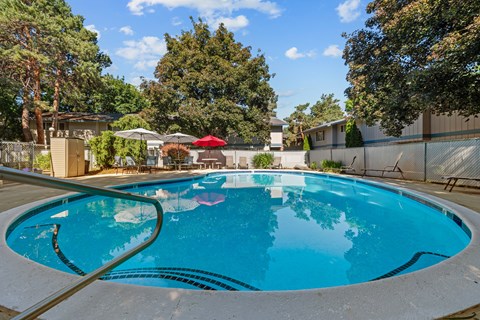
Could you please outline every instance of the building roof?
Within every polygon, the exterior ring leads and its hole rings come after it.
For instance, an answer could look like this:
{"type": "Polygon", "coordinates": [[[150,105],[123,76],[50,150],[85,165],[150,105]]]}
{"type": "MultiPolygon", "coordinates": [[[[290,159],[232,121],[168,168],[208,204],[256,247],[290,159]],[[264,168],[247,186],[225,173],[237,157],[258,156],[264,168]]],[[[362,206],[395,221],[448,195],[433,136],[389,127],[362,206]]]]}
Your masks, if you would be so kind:
{"type": "MultiPolygon", "coordinates": [[[[93,113],[81,112],[59,112],[57,119],[60,122],[113,122],[121,118],[123,114],[116,113],[104,114],[93,113]]],[[[53,112],[46,112],[42,114],[44,121],[52,121],[53,116],[53,112]]]]}
{"type": "Polygon", "coordinates": [[[288,125],[288,123],[282,120],[275,117],[270,117],[269,125],[270,124],[272,126],[279,126],[288,125]]]}
{"type": "Polygon", "coordinates": [[[333,121],[326,123],[324,123],[318,126],[305,130],[304,129],[304,133],[307,133],[316,131],[323,128],[329,127],[333,125],[342,124],[347,122],[347,118],[343,118],[343,119],[333,121]]]}

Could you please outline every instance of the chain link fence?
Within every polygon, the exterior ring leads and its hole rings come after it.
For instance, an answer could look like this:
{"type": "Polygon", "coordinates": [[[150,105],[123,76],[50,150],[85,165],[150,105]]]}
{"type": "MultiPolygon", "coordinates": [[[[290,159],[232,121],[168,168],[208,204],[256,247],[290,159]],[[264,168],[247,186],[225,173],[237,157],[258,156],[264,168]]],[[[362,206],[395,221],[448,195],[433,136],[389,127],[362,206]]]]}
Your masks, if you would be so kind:
{"type": "Polygon", "coordinates": [[[34,167],[35,149],[35,144],[32,142],[28,143],[20,142],[12,142],[0,141],[0,163],[1,165],[21,170],[25,170],[26,169],[30,170],[34,167]]]}

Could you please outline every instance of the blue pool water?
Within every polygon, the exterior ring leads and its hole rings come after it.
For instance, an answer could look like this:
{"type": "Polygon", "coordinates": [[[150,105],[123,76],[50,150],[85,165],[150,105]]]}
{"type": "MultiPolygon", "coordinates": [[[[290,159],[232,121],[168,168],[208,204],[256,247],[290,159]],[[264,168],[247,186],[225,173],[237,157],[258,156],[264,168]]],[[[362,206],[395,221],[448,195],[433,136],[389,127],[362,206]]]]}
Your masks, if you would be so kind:
{"type": "MultiPolygon", "coordinates": [[[[370,281],[411,272],[436,264],[461,251],[471,241],[467,233],[439,209],[421,203],[396,193],[346,179],[339,179],[321,175],[273,172],[269,173],[231,173],[211,175],[186,181],[134,187],[128,191],[157,198],[164,208],[164,223],[160,235],[154,244],[105,276],[104,280],[152,286],[215,290],[291,290],[329,287],[370,281]]],[[[147,239],[154,229],[156,216],[153,206],[134,202],[102,197],[86,197],[73,201],[60,201],[15,225],[8,236],[7,242],[12,249],[27,258],[53,268],[82,275],[91,271],[147,239]]]]}

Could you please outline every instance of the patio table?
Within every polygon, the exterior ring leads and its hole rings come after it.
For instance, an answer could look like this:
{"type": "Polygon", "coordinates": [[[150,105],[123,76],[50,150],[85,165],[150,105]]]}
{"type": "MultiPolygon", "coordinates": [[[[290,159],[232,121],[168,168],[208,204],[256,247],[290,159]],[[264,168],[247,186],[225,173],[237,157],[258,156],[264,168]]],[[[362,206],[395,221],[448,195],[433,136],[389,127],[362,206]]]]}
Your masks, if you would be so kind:
{"type": "Polygon", "coordinates": [[[210,164],[210,168],[213,168],[213,164],[219,159],[216,158],[202,158],[201,161],[205,161],[206,162],[206,166],[207,168],[208,164],[210,164]]]}

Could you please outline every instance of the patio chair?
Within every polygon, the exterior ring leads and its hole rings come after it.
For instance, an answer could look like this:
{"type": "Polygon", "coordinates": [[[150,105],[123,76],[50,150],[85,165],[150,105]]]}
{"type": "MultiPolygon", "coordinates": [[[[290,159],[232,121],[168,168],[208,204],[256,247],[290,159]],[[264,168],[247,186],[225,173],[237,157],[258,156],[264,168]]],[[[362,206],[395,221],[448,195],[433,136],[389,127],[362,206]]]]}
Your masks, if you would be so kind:
{"type": "Polygon", "coordinates": [[[122,168],[123,168],[123,160],[121,156],[114,156],[114,161],[113,168],[117,169],[116,170],[116,174],[118,174],[118,170],[122,168]]]}
{"type": "Polygon", "coordinates": [[[162,158],[163,162],[163,168],[166,169],[170,169],[175,168],[175,164],[170,156],[166,156],[162,158]]]}
{"type": "Polygon", "coordinates": [[[349,164],[351,165],[341,166],[340,168],[340,172],[345,172],[350,170],[354,172],[355,172],[355,167],[354,169],[353,165],[355,161],[357,156],[354,156],[351,163],[349,164]]]}
{"type": "Polygon", "coordinates": [[[274,157],[273,163],[268,167],[271,169],[278,169],[282,168],[281,159],[281,157],[274,157]]]}
{"type": "Polygon", "coordinates": [[[238,169],[248,169],[248,167],[247,158],[245,157],[239,157],[238,169]]]}
{"type": "Polygon", "coordinates": [[[157,170],[158,168],[157,164],[158,160],[158,157],[156,156],[147,156],[145,164],[141,167],[141,171],[149,171],[150,174],[152,171],[153,170],[157,170]]]}
{"type": "Polygon", "coordinates": [[[188,156],[186,157],[185,157],[183,162],[179,164],[180,170],[184,167],[187,169],[190,169],[194,168],[193,157],[194,156],[188,156]]]}
{"type": "Polygon", "coordinates": [[[135,170],[137,170],[137,174],[139,168],[136,163],[132,156],[126,156],[125,159],[125,164],[122,168],[122,173],[126,171],[127,173],[132,172],[135,170]]]}
{"type": "Polygon", "coordinates": [[[228,169],[235,169],[235,163],[233,161],[233,156],[226,156],[225,163],[225,168],[228,169]]]}
{"type": "Polygon", "coordinates": [[[362,177],[366,175],[367,171],[382,172],[382,177],[383,177],[385,172],[396,172],[400,173],[403,179],[405,179],[403,172],[399,166],[398,165],[399,162],[403,154],[403,152],[401,152],[397,158],[394,165],[392,166],[387,166],[382,169],[363,169],[364,171],[362,177]]]}

